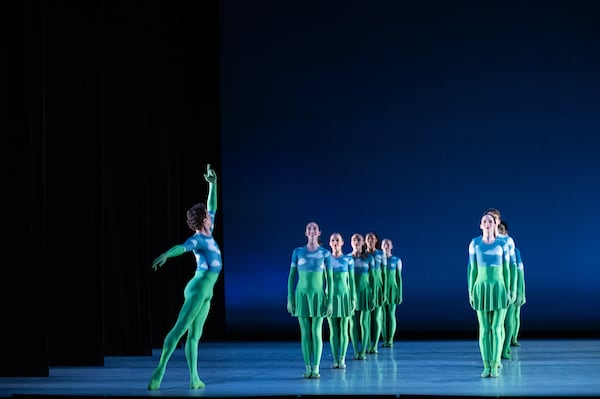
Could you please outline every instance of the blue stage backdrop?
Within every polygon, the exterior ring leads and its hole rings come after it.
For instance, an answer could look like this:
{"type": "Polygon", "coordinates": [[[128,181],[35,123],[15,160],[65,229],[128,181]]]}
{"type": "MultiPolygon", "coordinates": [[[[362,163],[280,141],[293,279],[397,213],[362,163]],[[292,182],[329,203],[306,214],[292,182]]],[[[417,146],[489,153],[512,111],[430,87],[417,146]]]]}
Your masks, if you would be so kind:
{"type": "Polygon", "coordinates": [[[371,230],[394,241],[394,253],[403,259],[404,303],[397,310],[399,331],[476,331],[476,316],[468,304],[466,271],[469,241],[480,234],[479,218],[487,207],[499,208],[523,257],[528,301],[522,312],[522,331],[587,331],[600,329],[598,292],[600,285],[599,245],[600,159],[597,135],[600,131],[600,21],[597,3],[574,1],[505,2],[447,1],[223,1],[220,10],[222,121],[222,210],[227,329],[235,333],[290,333],[298,330],[297,321],[286,312],[287,281],[292,250],[307,243],[303,232],[308,221],[319,222],[325,248],[332,232],[340,232],[350,253],[350,235],[371,230]]]}

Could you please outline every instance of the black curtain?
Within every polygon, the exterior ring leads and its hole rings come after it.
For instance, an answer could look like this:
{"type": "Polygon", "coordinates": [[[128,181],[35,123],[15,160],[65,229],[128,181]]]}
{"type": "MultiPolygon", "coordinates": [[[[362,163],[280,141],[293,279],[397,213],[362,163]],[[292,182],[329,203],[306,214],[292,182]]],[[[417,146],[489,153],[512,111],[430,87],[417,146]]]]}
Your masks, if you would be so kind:
{"type": "MultiPolygon", "coordinates": [[[[176,318],[183,299],[183,287],[196,268],[191,254],[172,259],[158,273],[149,269],[153,258],[173,245],[183,242],[191,233],[185,224],[185,209],[206,197],[208,187],[202,176],[209,162],[220,172],[218,53],[218,5],[216,0],[182,4],[155,0],[147,1],[91,2],[34,0],[11,6],[3,15],[11,34],[9,45],[2,48],[2,109],[4,138],[2,198],[8,215],[9,239],[4,243],[9,257],[5,271],[3,301],[9,323],[6,340],[11,343],[8,358],[2,357],[0,375],[48,375],[48,365],[103,365],[105,355],[151,355],[151,349],[159,347],[176,318]]],[[[225,329],[223,276],[218,282],[203,341],[222,339],[225,329]]],[[[218,211],[214,237],[221,243],[222,230],[218,211]]]]}

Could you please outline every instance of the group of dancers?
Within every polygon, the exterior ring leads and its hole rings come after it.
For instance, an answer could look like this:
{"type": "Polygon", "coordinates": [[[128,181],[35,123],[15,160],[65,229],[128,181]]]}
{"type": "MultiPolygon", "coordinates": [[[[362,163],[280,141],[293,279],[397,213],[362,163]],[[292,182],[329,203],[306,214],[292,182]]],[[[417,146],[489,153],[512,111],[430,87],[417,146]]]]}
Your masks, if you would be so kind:
{"type": "MultiPolygon", "coordinates": [[[[346,368],[346,355],[350,340],[354,350],[354,359],[363,360],[370,354],[378,352],[379,340],[383,338],[383,347],[392,346],[396,327],[396,306],[402,303],[402,260],[392,254],[393,242],[385,238],[378,249],[378,236],[372,231],[365,235],[355,234],[351,237],[352,253],[344,254],[342,250],[345,241],[339,233],[330,234],[329,250],[322,247],[320,240],[321,232],[317,223],[311,221],[306,227],[307,244],[293,250],[288,283],[287,309],[289,313],[298,318],[301,336],[301,346],[305,367],[304,378],[320,378],[320,365],[323,348],[323,319],[328,320],[333,368],[346,368]]],[[[488,208],[479,221],[482,235],[472,239],[469,245],[468,278],[468,293],[470,306],[476,311],[479,331],[479,345],[483,366],[482,377],[499,377],[503,359],[512,359],[511,346],[520,346],[519,339],[521,308],[526,303],[523,261],[513,239],[509,234],[507,223],[501,220],[500,210],[488,208]]]]}
{"type": "Polygon", "coordinates": [[[340,233],[332,233],[329,238],[330,251],[322,246],[320,241],[321,231],[317,223],[311,222],[306,225],[307,244],[293,250],[288,282],[287,309],[291,315],[298,318],[300,328],[302,353],[305,365],[304,378],[320,378],[320,365],[323,348],[323,319],[328,319],[330,348],[333,360],[332,368],[346,369],[346,353],[351,341],[355,360],[365,360],[367,355],[378,353],[379,341],[383,340],[383,347],[392,347],[396,328],[396,306],[402,303],[402,262],[400,258],[392,254],[393,244],[391,239],[382,240],[380,249],[378,235],[371,231],[363,235],[356,233],[351,236],[352,253],[343,254],[344,241],[340,233]]]}
{"type": "Polygon", "coordinates": [[[519,250],[516,246],[514,240],[508,233],[508,225],[502,221],[500,211],[494,208],[488,208],[480,219],[481,236],[473,238],[469,245],[468,284],[469,303],[476,312],[479,326],[479,346],[484,368],[480,377],[498,377],[502,366],[502,359],[511,359],[511,346],[520,346],[518,339],[520,324],[521,307],[526,303],[525,290],[524,269],[519,250]]]}
{"type": "MultiPolygon", "coordinates": [[[[402,303],[402,260],[392,254],[393,244],[391,239],[380,240],[375,233],[353,234],[351,238],[352,253],[343,254],[343,237],[338,233],[331,233],[329,243],[331,250],[322,247],[320,241],[321,231],[317,223],[311,222],[306,225],[307,244],[293,251],[288,281],[287,309],[300,323],[301,345],[305,366],[304,378],[320,378],[320,364],[323,348],[323,319],[328,319],[330,344],[334,368],[346,369],[346,355],[350,340],[354,351],[354,359],[363,360],[370,354],[378,353],[380,338],[384,347],[392,347],[396,330],[396,306],[402,303]]],[[[525,301],[524,269],[519,250],[508,233],[508,225],[501,220],[498,209],[490,208],[481,216],[480,225],[482,235],[472,239],[469,245],[468,284],[469,303],[476,312],[479,324],[479,345],[484,368],[481,377],[498,377],[502,366],[501,359],[511,359],[511,346],[519,346],[518,338],[521,308],[525,301]]],[[[214,286],[222,269],[221,251],[212,235],[217,204],[217,175],[208,164],[204,177],[209,186],[207,201],[195,204],[186,213],[188,227],[195,233],[183,243],[174,246],[153,260],[152,267],[156,271],[170,258],[192,251],[196,261],[196,272],[184,289],[184,302],[174,325],[165,338],[158,365],[153,372],[148,386],[149,390],[159,390],[169,360],[183,335],[188,333],[184,350],[189,371],[190,388],[197,389],[206,386],[197,373],[198,345],[209,312],[214,286]]]]}

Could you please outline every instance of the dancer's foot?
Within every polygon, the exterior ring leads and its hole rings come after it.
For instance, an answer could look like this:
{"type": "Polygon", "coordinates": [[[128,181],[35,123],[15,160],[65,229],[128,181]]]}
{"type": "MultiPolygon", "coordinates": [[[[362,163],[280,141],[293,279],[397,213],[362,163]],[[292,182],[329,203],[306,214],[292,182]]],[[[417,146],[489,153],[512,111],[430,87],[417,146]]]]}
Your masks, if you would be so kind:
{"type": "Polygon", "coordinates": [[[365,353],[360,353],[358,359],[359,360],[366,360],[366,358],[367,358],[365,353]]]}
{"type": "Polygon", "coordinates": [[[305,370],[305,374],[304,372],[303,377],[307,379],[310,378],[311,378],[312,371],[311,366],[307,365],[305,370]]]}
{"type": "Polygon", "coordinates": [[[499,377],[499,368],[497,367],[492,367],[490,370],[490,377],[495,378],[499,377]]]}
{"type": "Polygon", "coordinates": [[[343,362],[342,361],[339,365],[339,369],[344,369],[346,368],[346,364],[343,362]]]}
{"type": "Polygon", "coordinates": [[[157,368],[153,371],[151,379],[148,386],[148,390],[158,390],[160,387],[164,375],[165,369],[161,370],[157,368]]]}
{"type": "Polygon", "coordinates": [[[507,352],[503,352],[501,356],[503,360],[504,359],[511,360],[512,358],[512,356],[507,352]]]}
{"type": "Polygon", "coordinates": [[[333,363],[331,366],[331,368],[339,368],[339,364],[337,363],[333,363]]]}
{"type": "Polygon", "coordinates": [[[519,347],[522,345],[516,340],[515,340],[511,342],[511,346],[519,347]]]}
{"type": "Polygon", "coordinates": [[[200,389],[205,387],[205,383],[198,378],[195,378],[194,380],[190,382],[190,388],[193,389],[200,389]]]}
{"type": "Polygon", "coordinates": [[[488,367],[484,368],[481,374],[482,379],[483,378],[486,378],[490,376],[490,368],[486,368],[488,367]]]}
{"type": "Polygon", "coordinates": [[[310,378],[316,379],[320,378],[319,367],[320,366],[313,366],[312,369],[311,373],[311,377],[310,378]]]}

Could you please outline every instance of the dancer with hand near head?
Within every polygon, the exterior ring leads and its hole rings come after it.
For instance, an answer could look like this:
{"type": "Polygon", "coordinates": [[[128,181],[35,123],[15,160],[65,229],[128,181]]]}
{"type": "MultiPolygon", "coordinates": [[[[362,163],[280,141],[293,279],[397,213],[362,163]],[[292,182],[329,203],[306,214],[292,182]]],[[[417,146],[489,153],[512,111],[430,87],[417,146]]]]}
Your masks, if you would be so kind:
{"type": "Polygon", "coordinates": [[[209,184],[207,203],[198,203],[187,210],[187,223],[189,228],[195,232],[186,242],[180,245],[176,245],[156,258],[151,266],[155,270],[164,265],[168,258],[179,256],[187,252],[193,252],[196,262],[196,272],[184,289],[184,302],[174,326],[166,336],[157,368],[153,372],[148,386],[148,390],[159,390],[169,360],[182,336],[187,332],[187,338],[185,346],[185,355],[190,375],[190,388],[195,389],[202,388],[206,385],[199,378],[197,367],[198,345],[209,310],[215,284],[222,268],[221,252],[212,235],[217,204],[217,177],[215,171],[207,164],[207,171],[204,177],[209,184]]]}
{"type": "Polygon", "coordinates": [[[287,309],[290,314],[298,318],[301,334],[301,346],[305,367],[304,378],[320,378],[320,364],[323,347],[322,328],[323,318],[331,315],[333,311],[333,275],[331,261],[331,252],[320,245],[320,238],[321,232],[317,223],[311,222],[306,225],[305,232],[307,239],[307,244],[293,250],[288,282],[287,309]],[[297,276],[298,280],[295,286],[297,276]]]}

